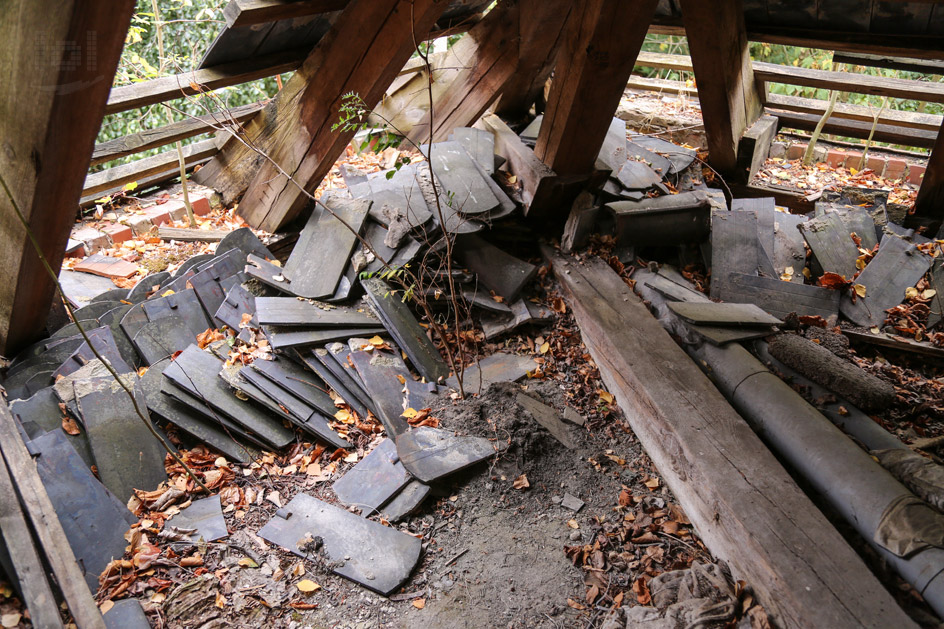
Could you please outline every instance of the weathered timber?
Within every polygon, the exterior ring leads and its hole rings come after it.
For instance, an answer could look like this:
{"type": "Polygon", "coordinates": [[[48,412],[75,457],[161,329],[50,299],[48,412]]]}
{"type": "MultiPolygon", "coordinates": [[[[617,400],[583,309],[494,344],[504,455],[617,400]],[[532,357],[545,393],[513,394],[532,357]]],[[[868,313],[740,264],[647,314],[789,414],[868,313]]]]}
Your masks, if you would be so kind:
{"type": "Polygon", "coordinates": [[[290,290],[300,297],[322,299],[334,295],[367,217],[370,206],[370,201],[346,199],[336,197],[329,200],[325,208],[319,206],[312,214],[285,266],[284,274],[291,280],[290,290]]]}
{"type": "MultiPolygon", "coordinates": [[[[159,171],[152,175],[137,178],[133,180],[137,185],[136,190],[139,194],[153,187],[180,177],[179,162],[173,163],[167,162],[159,171]]],[[[80,207],[86,208],[96,204],[95,202],[106,196],[110,196],[116,193],[125,191],[124,184],[113,183],[111,186],[94,194],[83,194],[79,202],[80,207]]],[[[214,153],[200,153],[193,157],[185,157],[185,166],[187,170],[192,172],[195,167],[200,166],[208,162],[214,153]]]]}
{"type": "Polygon", "coordinates": [[[714,168],[724,174],[734,174],[738,167],[738,146],[741,138],[761,114],[761,104],[752,69],[745,26],[742,2],[738,0],[717,5],[710,5],[698,0],[683,0],[681,4],[698,92],[699,103],[703,112],[710,160],[714,168]]]}
{"type": "Polygon", "coordinates": [[[332,29],[318,44],[270,105],[247,124],[246,135],[250,143],[269,156],[271,162],[235,138],[227,142],[219,157],[202,169],[196,179],[220,190],[226,203],[249,188],[239,205],[239,212],[251,225],[274,232],[295,218],[311,202],[306,192],[313,192],[354,135],[354,130],[333,130],[345,94],[356,93],[370,108],[383,97],[384,92],[414,51],[414,36],[418,33],[426,34],[446,7],[446,2],[394,0],[373,1],[352,0],[339,16],[332,29]],[[352,49],[359,49],[362,54],[350,55],[352,49]],[[291,182],[283,173],[293,173],[291,182]]]}
{"type": "MultiPolygon", "coordinates": [[[[829,119],[823,127],[821,132],[848,137],[863,139],[868,139],[871,135],[873,141],[892,143],[925,148],[933,147],[936,137],[936,132],[881,123],[873,128],[872,122],[837,117],[829,119]]],[[[813,132],[822,116],[816,114],[786,112],[768,108],[766,113],[777,118],[781,128],[799,129],[813,132]]]]}
{"type": "Polygon", "coordinates": [[[561,247],[564,252],[569,253],[575,249],[585,247],[595,229],[600,212],[600,207],[594,204],[594,196],[585,190],[578,195],[574,202],[564,227],[564,231],[561,240],[561,247]]]}
{"type": "Polygon", "coordinates": [[[495,152],[507,160],[507,170],[518,178],[522,185],[521,194],[526,216],[532,205],[539,207],[551,202],[557,183],[557,175],[535,155],[533,151],[495,114],[485,114],[473,126],[490,132],[495,136],[495,152]]]}
{"type": "MultiPolygon", "coordinates": [[[[154,156],[145,158],[88,175],[81,192],[82,197],[89,197],[101,194],[108,190],[158,174],[179,172],[179,156],[177,150],[169,150],[154,156]]],[[[190,165],[195,162],[215,155],[218,151],[216,140],[212,138],[182,147],[186,165],[190,165]]]]}
{"type": "Polygon", "coordinates": [[[7,112],[0,124],[4,145],[0,166],[7,191],[0,191],[0,280],[0,352],[10,357],[36,339],[42,331],[55,291],[53,278],[47,273],[14,210],[13,197],[50,267],[58,273],[63,259],[94,142],[102,120],[107,92],[112,83],[135,4],[129,0],[76,2],[18,0],[4,6],[4,17],[0,22],[0,58],[5,59],[2,72],[6,88],[0,96],[0,110],[7,112]]]}
{"type": "Polygon", "coordinates": [[[763,115],[745,130],[738,144],[737,151],[737,163],[740,177],[743,182],[749,182],[765,163],[769,154],[770,145],[778,130],[778,120],[775,116],[763,115]]]}
{"type": "MultiPolygon", "coordinates": [[[[910,128],[926,131],[935,132],[940,128],[943,116],[916,112],[885,109],[879,117],[879,125],[910,128]]],[[[819,118],[825,113],[827,102],[819,99],[811,99],[770,93],[765,96],[765,106],[771,109],[801,113],[812,114],[819,118]]],[[[867,123],[871,126],[876,112],[868,107],[843,103],[835,103],[830,119],[843,118],[867,123]]]]}
{"type": "Polygon", "coordinates": [[[944,130],[943,122],[933,146],[914,206],[914,215],[910,216],[906,222],[906,227],[913,226],[926,225],[929,236],[939,230],[944,230],[944,130]]]}
{"type": "Polygon", "coordinates": [[[195,70],[177,75],[159,78],[114,88],[110,92],[105,113],[111,114],[147,106],[209,90],[235,85],[295,70],[302,62],[307,51],[301,50],[288,50],[209,68],[195,70]]]}
{"type": "MultiPolygon", "coordinates": [[[[3,445],[2,454],[13,485],[1,493],[7,498],[13,498],[18,495],[24,511],[29,519],[46,560],[55,575],[59,587],[77,625],[83,629],[104,629],[104,624],[73,553],[31,456],[16,427],[16,421],[5,403],[0,402],[0,441],[3,445]]],[[[48,626],[55,627],[59,625],[51,618],[48,626]]]]}
{"type": "Polygon", "coordinates": [[[95,146],[90,166],[94,166],[206,133],[213,133],[221,127],[228,127],[243,122],[262,109],[263,103],[254,103],[216,113],[208,114],[175,122],[159,128],[146,130],[104,142],[95,146]]]}
{"type": "Polygon", "coordinates": [[[599,259],[583,265],[548,252],[588,349],[599,368],[604,382],[622,407],[650,457],[713,554],[729,562],[736,578],[746,578],[773,621],[782,626],[884,626],[909,622],[860,559],[798,487],[765,446],[615,272],[599,259]],[[707,479],[725,477],[726,483],[711,483],[707,479]]]}
{"type": "Polygon", "coordinates": [[[849,65],[854,65],[900,70],[908,72],[928,74],[944,74],[944,62],[917,58],[895,57],[888,55],[879,55],[863,53],[835,52],[833,58],[833,64],[841,63],[849,65]]]}
{"type": "MultiPolygon", "coordinates": [[[[434,142],[443,141],[454,128],[470,125],[481,116],[501,93],[505,109],[527,108],[540,92],[553,64],[567,19],[573,10],[570,3],[559,0],[520,0],[516,2],[503,0],[450,49],[450,64],[460,66],[461,70],[432,106],[435,114],[432,136],[434,142]]],[[[430,119],[428,114],[413,128],[409,137],[417,143],[430,140],[430,119]]]]}
{"type": "Polygon", "coordinates": [[[545,115],[535,147],[535,155],[561,177],[584,177],[590,175],[611,121],[632,70],[657,4],[654,0],[635,0],[631,2],[618,2],[611,0],[593,0],[579,13],[574,13],[568,21],[548,99],[545,115]]]}
{"type": "Polygon", "coordinates": [[[304,0],[300,1],[282,0],[232,0],[223,8],[223,15],[229,28],[247,26],[303,17],[340,10],[348,4],[349,0],[304,0]]]}
{"type": "Polygon", "coordinates": [[[165,227],[161,226],[158,230],[158,237],[165,241],[169,241],[173,240],[181,242],[219,242],[231,232],[227,230],[197,229],[165,227]]]}

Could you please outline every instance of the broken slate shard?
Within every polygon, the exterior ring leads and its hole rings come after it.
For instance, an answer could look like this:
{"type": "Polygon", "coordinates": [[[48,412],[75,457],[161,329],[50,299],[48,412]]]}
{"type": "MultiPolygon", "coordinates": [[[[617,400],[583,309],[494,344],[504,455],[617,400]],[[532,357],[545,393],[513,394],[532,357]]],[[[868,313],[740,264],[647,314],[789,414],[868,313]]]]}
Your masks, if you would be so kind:
{"type": "Polygon", "coordinates": [[[460,436],[453,432],[424,426],[412,429],[397,437],[396,442],[400,459],[406,469],[418,479],[426,483],[433,482],[485,460],[497,452],[498,446],[484,438],[471,436],[460,436]]]}
{"type": "Polygon", "coordinates": [[[233,231],[226,235],[218,244],[216,250],[216,255],[219,256],[233,249],[237,249],[243,252],[242,260],[243,262],[248,254],[252,254],[267,259],[272,259],[275,257],[261,241],[247,226],[233,231]]]}
{"type": "Polygon", "coordinates": [[[194,338],[190,333],[185,322],[181,317],[175,315],[151,321],[142,326],[134,337],[133,342],[137,350],[148,366],[172,355],[177,351],[192,343],[194,338]]]}
{"type": "MultiPolygon", "coordinates": [[[[526,377],[528,373],[536,368],[536,364],[532,358],[501,352],[496,352],[490,356],[466,367],[463,376],[463,385],[466,391],[473,392],[484,392],[493,382],[516,382],[526,377]]],[[[446,381],[447,385],[453,388],[458,388],[458,379],[453,375],[446,381]]]]}
{"type": "Polygon", "coordinates": [[[428,148],[432,169],[441,186],[451,201],[450,206],[462,215],[476,215],[488,212],[498,206],[498,201],[474,164],[471,158],[460,143],[447,141],[434,144],[428,148]]]}
{"type": "Polygon", "coordinates": [[[365,518],[372,515],[395,496],[412,479],[399,460],[395,442],[389,438],[384,440],[332,485],[332,489],[343,504],[357,507],[365,518]]]}
{"type": "Polygon", "coordinates": [[[93,298],[106,292],[115,289],[115,285],[110,279],[82,272],[64,270],[59,273],[59,282],[65,297],[76,308],[83,306],[90,302],[93,298]]]}
{"type": "Polygon", "coordinates": [[[569,493],[565,493],[561,502],[562,507],[573,511],[578,512],[582,509],[585,503],[583,501],[569,493]]]}
{"type": "Polygon", "coordinates": [[[351,580],[384,596],[391,594],[407,580],[419,559],[422,547],[420,539],[361,517],[302,493],[297,495],[268,522],[258,533],[260,537],[306,559],[323,554],[333,573],[351,580]],[[316,538],[322,541],[320,548],[316,538]]]}
{"type": "Polygon", "coordinates": [[[422,503],[431,490],[430,486],[413,478],[397,495],[382,508],[382,516],[391,523],[395,523],[414,512],[422,503]]]}
{"type": "Polygon", "coordinates": [[[370,352],[362,351],[351,352],[350,357],[372,401],[378,417],[390,437],[395,437],[408,429],[408,424],[402,416],[404,394],[402,381],[412,378],[401,357],[394,353],[375,350],[370,352]]]}
{"type": "MultiPolygon", "coordinates": [[[[103,618],[106,629],[149,629],[150,623],[139,601],[134,598],[128,598],[116,602],[109,610],[103,613],[103,618]]],[[[96,585],[93,589],[97,589],[96,585]]]]}
{"type": "Polygon", "coordinates": [[[523,393],[519,393],[516,397],[517,403],[526,411],[559,442],[569,449],[574,449],[576,444],[569,427],[565,425],[560,416],[555,409],[523,393]]]}
{"type": "Polygon", "coordinates": [[[228,533],[221,506],[220,496],[216,495],[194,501],[186,508],[166,522],[165,527],[175,527],[186,530],[197,529],[190,536],[191,541],[196,542],[201,539],[207,543],[228,537],[228,533]]]}
{"type": "Polygon", "coordinates": [[[79,409],[99,476],[104,484],[122,501],[127,501],[133,494],[134,489],[151,490],[167,479],[164,467],[165,450],[160,442],[150,431],[135,409],[135,403],[148,422],[145,399],[136,383],[134,374],[129,374],[128,379],[135,397],[134,403],[116,379],[110,376],[76,381],[74,386],[79,409]]]}
{"type": "Polygon", "coordinates": [[[677,302],[671,302],[667,306],[684,320],[694,324],[725,327],[735,327],[772,326],[779,325],[783,322],[772,316],[757,306],[751,303],[677,302]]]}
{"type": "Polygon", "coordinates": [[[536,275],[538,267],[508,254],[501,249],[475,235],[466,235],[456,240],[455,256],[458,261],[477,275],[481,284],[502,297],[509,303],[517,299],[523,289],[536,275]]]}
{"type": "Polygon", "coordinates": [[[94,591],[98,588],[98,576],[112,559],[123,557],[126,544],[124,534],[136,519],[120,500],[98,481],[70,443],[64,431],[56,429],[34,439],[29,444],[36,454],[36,468],[78,563],[90,588],[94,591]]]}
{"type": "Polygon", "coordinates": [[[398,346],[404,351],[419,374],[428,380],[437,382],[442,378],[448,377],[449,371],[438,350],[426,335],[426,331],[422,328],[407,306],[399,297],[392,294],[388,285],[377,277],[362,280],[369,301],[386,328],[394,338],[398,346]]]}
{"type": "Polygon", "coordinates": [[[355,328],[360,327],[377,327],[379,323],[377,319],[350,308],[324,307],[311,302],[289,297],[258,297],[255,299],[256,313],[260,325],[298,326],[355,328]]]}
{"type": "Polygon", "coordinates": [[[852,278],[857,273],[856,262],[859,255],[856,245],[851,236],[851,231],[837,212],[829,212],[801,224],[799,228],[816,259],[824,271],[836,273],[848,279],[852,278]]]}

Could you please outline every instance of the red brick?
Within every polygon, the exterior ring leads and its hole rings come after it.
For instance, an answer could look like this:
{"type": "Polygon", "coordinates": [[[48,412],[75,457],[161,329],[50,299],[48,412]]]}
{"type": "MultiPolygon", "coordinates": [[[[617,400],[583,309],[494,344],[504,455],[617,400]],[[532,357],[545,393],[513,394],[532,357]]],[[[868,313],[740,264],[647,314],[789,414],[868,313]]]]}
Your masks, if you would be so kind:
{"type": "Polygon", "coordinates": [[[846,153],[836,150],[830,149],[827,153],[826,161],[828,165],[834,168],[838,168],[843,166],[845,159],[846,153]]]}
{"type": "Polygon", "coordinates": [[[803,155],[807,147],[807,144],[794,143],[789,146],[787,150],[786,156],[787,160],[794,160],[802,158],[803,155]]]}
{"type": "Polygon", "coordinates": [[[132,239],[133,235],[131,228],[126,225],[116,223],[103,226],[102,231],[108,234],[114,244],[120,243],[132,239]]]}
{"type": "Polygon", "coordinates": [[[164,205],[157,205],[146,209],[143,211],[145,216],[149,219],[151,223],[157,226],[170,222],[170,215],[165,208],[164,205]]]}
{"type": "Polygon", "coordinates": [[[897,180],[902,178],[905,174],[907,170],[908,164],[905,160],[897,158],[889,158],[887,161],[884,176],[885,178],[897,180]]]}
{"type": "Polygon", "coordinates": [[[885,168],[886,162],[885,158],[881,157],[873,156],[867,157],[867,167],[871,170],[877,175],[881,176],[883,173],[885,168]]]}
{"type": "Polygon", "coordinates": [[[923,180],[923,177],[927,166],[918,164],[910,164],[908,172],[908,181],[915,185],[920,185],[923,180]]]}
{"type": "Polygon", "coordinates": [[[858,170],[860,169],[860,163],[862,156],[862,154],[858,152],[851,152],[847,153],[844,161],[844,165],[846,169],[852,168],[858,170]]]}
{"type": "Polygon", "coordinates": [[[209,200],[205,196],[199,195],[191,195],[190,200],[192,208],[195,214],[201,216],[205,216],[211,212],[211,208],[209,200]]]}

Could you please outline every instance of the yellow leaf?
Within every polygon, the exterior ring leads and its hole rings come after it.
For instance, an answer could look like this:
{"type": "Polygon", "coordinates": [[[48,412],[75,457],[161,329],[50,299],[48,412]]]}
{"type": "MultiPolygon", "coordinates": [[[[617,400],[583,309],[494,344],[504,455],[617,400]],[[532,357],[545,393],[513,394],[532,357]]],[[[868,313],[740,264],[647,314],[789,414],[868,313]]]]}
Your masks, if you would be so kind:
{"type": "Polygon", "coordinates": [[[600,399],[607,404],[611,404],[615,401],[613,395],[608,392],[601,389],[597,391],[600,399]]]}
{"type": "Polygon", "coordinates": [[[809,268],[805,266],[802,273],[804,277],[808,279],[811,277],[811,273],[809,268]]]}
{"type": "Polygon", "coordinates": [[[905,291],[905,297],[909,299],[912,299],[918,296],[919,294],[916,288],[914,287],[908,287],[905,291]]]}
{"type": "Polygon", "coordinates": [[[937,293],[936,290],[932,289],[926,289],[921,293],[921,297],[924,299],[930,299],[934,297],[937,293]]]}
{"type": "Polygon", "coordinates": [[[138,187],[138,183],[136,181],[134,182],[130,182],[124,185],[123,188],[124,191],[133,191],[138,187]]]}
{"type": "Polygon", "coordinates": [[[878,334],[880,333],[880,329],[878,326],[874,326],[870,328],[870,332],[873,334],[878,334]]]}
{"type": "Polygon", "coordinates": [[[356,463],[358,459],[358,457],[357,453],[352,453],[350,454],[349,454],[343,458],[344,461],[350,463],[356,463]]]}
{"type": "Polygon", "coordinates": [[[162,603],[166,598],[166,594],[162,592],[156,592],[149,598],[150,602],[155,603],[162,603]]]}
{"type": "Polygon", "coordinates": [[[244,557],[239,560],[238,565],[250,568],[257,568],[258,564],[254,561],[248,557],[244,557]]]}
{"type": "Polygon", "coordinates": [[[425,606],[425,599],[421,598],[420,599],[416,599],[412,601],[412,605],[416,608],[419,609],[423,609],[425,606]]]}
{"type": "Polygon", "coordinates": [[[375,336],[370,339],[369,338],[370,345],[371,344],[377,347],[383,346],[385,342],[382,338],[378,336],[375,336]]]}
{"type": "Polygon", "coordinates": [[[410,419],[417,416],[418,412],[414,409],[411,407],[409,407],[400,415],[405,418],[410,419]]]}
{"type": "Polygon", "coordinates": [[[567,521],[568,528],[569,527],[573,529],[579,529],[579,523],[574,519],[572,519],[567,521]]]}
{"type": "Polygon", "coordinates": [[[849,170],[851,175],[855,176],[858,172],[856,168],[850,167],[849,170]]]}
{"type": "Polygon", "coordinates": [[[862,270],[865,268],[866,264],[865,260],[859,257],[856,261],[856,266],[857,270],[862,270]]]}
{"type": "Polygon", "coordinates": [[[335,418],[339,421],[343,423],[353,423],[353,418],[350,412],[345,409],[341,409],[335,413],[335,418]]]}
{"type": "Polygon", "coordinates": [[[866,298],[866,287],[861,284],[855,284],[853,287],[855,292],[858,297],[862,298],[866,298]]]}
{"type": "Polygon", "coordinates": [[[540,354],[545,354],[549,351],[550,345],[549,347],[549,342],[545,342],[540,346],[539,351],[540,354]]]}
{"type": "Polygon", "coordinates": [[[111,600],[105,600],[100,606],[100,610],[102,614],[104,614],[114,607],[114,602],[111,600]]]}
{"type": "Polygon", "coordinates": [[[173,290],[171,289],[169,289],[167,290],[161,294],[161,297],[166,297],[175,294],[173,290]]]}
{"type": "Polygon", "coordinates": [[[307,593],[312,593],[322,588],[321,586],[314,582],[308,579],[304,579],[297,584],[297,588],[302,592],[307,593]]]}

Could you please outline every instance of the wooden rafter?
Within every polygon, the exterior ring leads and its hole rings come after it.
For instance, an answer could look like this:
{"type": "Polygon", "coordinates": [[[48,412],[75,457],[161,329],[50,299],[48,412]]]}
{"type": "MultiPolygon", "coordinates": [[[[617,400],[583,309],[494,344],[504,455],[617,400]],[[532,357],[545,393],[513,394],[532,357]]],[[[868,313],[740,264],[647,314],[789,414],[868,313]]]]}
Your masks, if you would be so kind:
{"type": "MultiPolygon", "coordinates": [[[[55,0],[10,0],[0,13],[0,74],[4,87],[0,96],[0,136],[5,150],[0,151],[0,172],[36,236],[45,256],[54,270],[60,267],[108,96],[134,6],[132,0],[86,0],[82,2],[55,0]]],[[[42,332],[55,288],[33,249],[7,195],[0,190],[0,354],[11,355],[42,332]]]]}
{"type": "Polygon", "coordinates": [[[941,228],[944,221],[944,124],[942,126],[931,153],[923,179],[920,185],[914,207],[915,212],[905,220],[909,227],[926,227],[926,235],[933,237],[941,228]]]}
{"type": "Polygon", "coordinates": [[[339,17],[334,27],[320,42],[272,103],[248,123],[245,136],[254,148],[249,148],[239,139],[231,138],[217,157],[199,172],[195,179],[219,190],[227,203],[247,191],[239,206],[239,214],[254,226],[274,232],[296,218],[310,199],[279,170],[284,170],[309,192],[313,192],[352,138],[354,132],[331,128],[339,121],[343,97],[349,93],[357,94],[369,107],[378,102],[414,50],[414,41],[424,38],[447,4],[433,0],[352,0],[339,17]]]}

